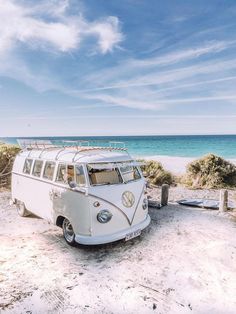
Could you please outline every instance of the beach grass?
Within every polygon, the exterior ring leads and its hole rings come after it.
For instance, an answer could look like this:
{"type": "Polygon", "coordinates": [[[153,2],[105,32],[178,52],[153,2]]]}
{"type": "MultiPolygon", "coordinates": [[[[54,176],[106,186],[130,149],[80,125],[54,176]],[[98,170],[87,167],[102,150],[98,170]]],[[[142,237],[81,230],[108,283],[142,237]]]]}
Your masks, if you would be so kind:
{"type": "Polygon", "coordinates": [[[213,154],[209,154],[199,159],[195,160],[186,166],[186,173],[183,177],[182,181],[187,187],[196,188],[202,188],[211,189],[218,188],[216,189],[223,188],[231,188],[236,187],[236,166],[232,163],[220,157],[213,154]]]}
{"type": "Polygon", "coordinates": [[[0,148],[0,187],[2,186],[6,187],[10,185],[11,172],[13,164],[15,157],[20,150],[20,148],[19,146],[1,143],[0,148]]]}
{"type": "MultiPolygon", "coordinates": [[[[161,163],[157,161],[149,160],[151,161],[146,161],[142,167],[141,165],[141,171],[142,169],[144,175],[150,183],[155,185],[159,186],[163,184],[168,184],[170,185],[174,183],[175,182],[174,177],[171,172],[168,171],[164,169],[161,163]]],[[[140,161],[143,162],[143,161],[144,160],[140,161]]]]}

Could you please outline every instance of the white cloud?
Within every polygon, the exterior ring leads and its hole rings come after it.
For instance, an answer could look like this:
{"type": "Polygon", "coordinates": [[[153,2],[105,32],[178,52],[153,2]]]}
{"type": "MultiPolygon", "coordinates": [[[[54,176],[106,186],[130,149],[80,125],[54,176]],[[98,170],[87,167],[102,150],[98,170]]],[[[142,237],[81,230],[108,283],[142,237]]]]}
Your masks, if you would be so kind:
{"type": "MultiPolygon", "coordinates": [[[[122,75],[117,74],[117,76],[110,77],[110,84],[114,84],[83,91],[79,92],[73,91],[74,95],[79,95],[85,98],[91,99],[102,104],[114,104],[125,107],[146,110],[162,110],[172,106],[180,106],[181,104],[204,103],[222,102],[235,104],[236,96],[234,90],[229,86],[229,82],[235,80],[236,76],[229,75],[231,71],[236,69],[236,60],[232,59],[223,61],[214,59],[210,61],[203,61],[190,66],[179,67],[173,70],[163,70],[151,71],[145,74],[141,71],[129,79],[122,75]],[[225,89],[224,82],[229,87],[226,94],[221,90],[219,90],[219,86],[225,89]],[[204,90],[205,86],[208,86],[207,90],[204,90]]],[[[98,79],[99,84],[102,80],[104,73],[101,73],[101,80],[98,79]]],[[[117,73],[119,70],[117,67],[117,73]]]]}
{"type": "Polygon", "coordinates": [[[136,109],[146,109],[153,110],[160,109],[164,106],[162,104],[155,101],[154,104],[151,100],[147,100],[140,98],[134,97],[134,95],[126,96],[117,96],[119,95],[114,96],[105,94],[97,94],[93,96],[91,95],[85,95],[85,98],[90,99],[94,99],[94,100],[108,104],[117,105],[122,107],[126,107],[136,109]]]}
{"type": "Polygon", "coordinates": [[[226,95],[222,94],[210,96],[199,97],[195,97],[175,98],[169,99],[154,97],[150,98],[145,97],[145,93],[143,96],[140,96],[140,99],[134,97],[135,94],[130,93],[125,96],[121,97],[120,95],[115,95],[113,96],[105,94],[87,95],[87,98],[96,100],[96,101],[108,104],[114,104],[123,107],[145,110],[157,110],[159,111],[165,109],[167,105],[192,104],[190,103],[204,102],[227,101],[236,101],[236,94],[226,95]]]}
{"type": "MultiPolygon", "coordinates": [[[[58,90],[63,89],[63,85],[59,83],[57,79],[52,77],[45,69],[37,73],[29,67],[20,59],[16,56],[9,53],[5,58],[4,56],[4,61],[5,62],[0,62],[0,75],[11,78],[20,82],[23,82],[25,85],[33,87],[36,91],[42,92],[50,90],[58,90]]],[[[1,57],[0,60],[1,61],[1,57]]]]}
{"type": "Polygon", "coordinates": [[[40,0],[40,3],[38,4],[34,4],[34,11],[35,11],[40,14],[40,12],[43,16],[46,13],[51,16],[58,17],[63,17],[66,11],[70,6],[70,0],[53,0],[45,1],[40,0]]]}
{"type": "MultiPolygon", "coordinates": [[[[235,45],[236,41],[211,41],[213,42],[208,42],[204,44],[200,47],[191,48],[187,48],[183,50],[179,51],[172,52],[160,57],[151,58],[144,60],[132,61],[134,62],[133,66],[137,67],[143,67],[158,66],[169,65],[188,60],[195,59],[201,56],[209,54],[214,53],[214,54],[222,51],[228,48],[233,45],[235,45]]],[[[130,62],[130,66],[132,66],[132,62],[130,62]]]]}
{"type": "Polygon", "coordinates": [[[196,81],[192,83],[179,84],[175,86],[160,88],[156,91],[150,91],[149,95],[152,94],[156,94],[167,91],[182,89],[186,88],[186,89],[190,87],[194,87],[202,85],[207,85],[222,82],[227,82],[231,81],[236,80],[236,76],[229,76],[225,77],[223,77],[223,78],[206,80],[200,81],[196,81]]]}
{"type": "Polygon", "coordinates": [[[162,68],[172,66],[180,63],[184,63],[190,61],[196,63],[199,58],[205,55],[214,55],[232,47],[232,46],[236,44],[236,41],[229,40],[227,41],[214,41],[206,42],[200,46],[193,48],[189,48],[187,47],[181,50],[170,52],[160,56],[142,59],[130,59],[123,62],[117,66],[101,71],[101,69],[97,74],[96,72],[92,74],[87,76],[87,82],[99,82],[99,86],[96,88],[107,89],[121,88],[124,87],[129,86],[128,81],[130,81],[130,85],[135,84],[133,78],[137,78],[140,73],[142,77],[145,72],[149,70],[152,75],[155,68],[158,74],[162,73],[162,68]],[[125,77],[125,82],[118,81],[122,76],[125,77]],[[132,76],[131,80],[127,79],[132,76]]]}
{"type": "Polygon", "coordinates": [[[106,108],[117,107],[117,105],[113,104],[103,104],[102,106],[99,104],[88,104],[86,105],[78,105],[68,106],[69,109],[92,109],[99,108],[103,107],[101,108],[106,108]]]}
{"type": "Polygon", "coordinates": [[[118,46],[123,37],[119,28],[119,21],[117,17],[107,17],[100,21],[88,22],[82,15],[78,16],[67,15],[66,10],[69,5],[69,1],[54,1],[46,2],[36,6],[28,7],[21,5],[18,2],[11,0],[0,1],[0,53],[7,53],[15,47],[17,43],[22,43],[28,46],[40,48],[54,48],[56,51],[67,52],[78,49],[84,38],[93,36],[98,38],[97,46],[99,51],[104,54],[110,52],[114,48],[118,46]],[[53,16],[53,20],[43,19],[44,14],[48,16],[53,16]]]}
{"type": "Polygon", "coordinates": [[[96,22],[91,25],[88,25],[88,29],[85,33],[94,35],[98,37],[98,42],[100,51],[104,54],[108,52],[112,51],[113,47],[115,46],[122,41],[123,37],[124,36],[120,33],[121,32],[115,31],[119,29],[119,21],[117,17],[112,16],[107,18],[104,22],[96,22]]]}
{"type": "MultiPolygon", "coordinates": [[[[190,65],[186,66],[185,64],[175,67],[171,66],[170,69],[164,69],[160,67],[154,68],[153,66],[150,70],[146,71],[146,66],[138,68],[139,60],[137,60],[137,65],[138,71],[133,67],[134,61],[130,62],[132,64],[126,63],[123,65],[119,65],[108,70],[100,71],[89,76],[85,79],[86,85],[92,87],[81,90],[80,94],[84,92],[87,93],[102,91],[107,92],[119,93],[122,89],[126,90],[138,88],[139,89],[145,87],[155,88],[155,92],[167,90],[178,89],[178,86],[188,87],[192,87],[206,83],[216,80],[215,83],[217,83],[218,79],[225,81],[222,77],[228,76],[233,78],[230,71],[236,69],[236,58],[225,60],[221,58],[217,59],[213,57],[209,60],[196,62],[198,61],[193,60],[190,65]],[[200,80],[198,78],[202,76],[200,80]]],[[[166,54],[166,58],[168,59],[169,54],[166,54]]],[[[145,65],[149,62],[147,58],[145,65]]],[[[165,55],[161,59],[165,60],[165,55]]]]}

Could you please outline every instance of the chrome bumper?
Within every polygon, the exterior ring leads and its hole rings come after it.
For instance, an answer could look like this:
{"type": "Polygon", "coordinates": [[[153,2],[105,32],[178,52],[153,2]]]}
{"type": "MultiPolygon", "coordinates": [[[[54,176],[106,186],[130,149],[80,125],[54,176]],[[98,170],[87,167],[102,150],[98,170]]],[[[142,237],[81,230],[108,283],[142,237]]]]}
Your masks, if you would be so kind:
{"type": "Polygon", "coordinates": [[[116,241],[125,238],[127,234],[134,232],[138,230],[142,230],[147,227],[150,223],[151,220],[149,215],[148,214],[146,219],[140,223],[135,225],[135,226],[125,229],[115,233],[101,236],[86,236],[78,235],[78,233],[75,237],[75,241],[78,243],[86,245],[95,245],[108,243],[116,241]]]}

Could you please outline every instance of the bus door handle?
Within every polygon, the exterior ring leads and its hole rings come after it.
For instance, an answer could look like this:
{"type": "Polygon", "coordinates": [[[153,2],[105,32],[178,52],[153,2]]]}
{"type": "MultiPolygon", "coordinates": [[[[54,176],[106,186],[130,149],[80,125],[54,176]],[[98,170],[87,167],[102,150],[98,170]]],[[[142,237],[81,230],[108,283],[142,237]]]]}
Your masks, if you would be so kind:
{"type": "Polygon", "coordinates": [[[50,194],[50,198],[52,199],[61,198],[61,194],[60,190],[54,189],[53,189],[48,193],[50,194]]]}

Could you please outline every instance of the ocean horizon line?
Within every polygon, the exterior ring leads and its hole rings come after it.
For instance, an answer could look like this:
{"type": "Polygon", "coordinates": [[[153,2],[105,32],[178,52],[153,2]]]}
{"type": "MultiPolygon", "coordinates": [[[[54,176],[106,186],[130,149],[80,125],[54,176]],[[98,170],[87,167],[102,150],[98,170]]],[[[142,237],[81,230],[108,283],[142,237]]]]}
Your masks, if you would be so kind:
{"type": "Polygon", "coordinates": [[[7,139],[34,138],[32,139],[41,138],[61,138],[76,137],[74,138],[86,137],[90,138],[92,137],[96,138],[103,137],[101,138],[120,137],[174,137],[183,137],[187,136],[192,137],[197,136],[195,137],[208,136],[213,136],[211,137],[218,136],[236,136],[236,132],[235,134],[231,133],[219,134],[218,133],[214,134],[210,133],[210,134],[203,133],[205,134],[136,134],[116,135],[45,135],[25,136],[0,136],[0,140],[3,139],[7,139]]]}

